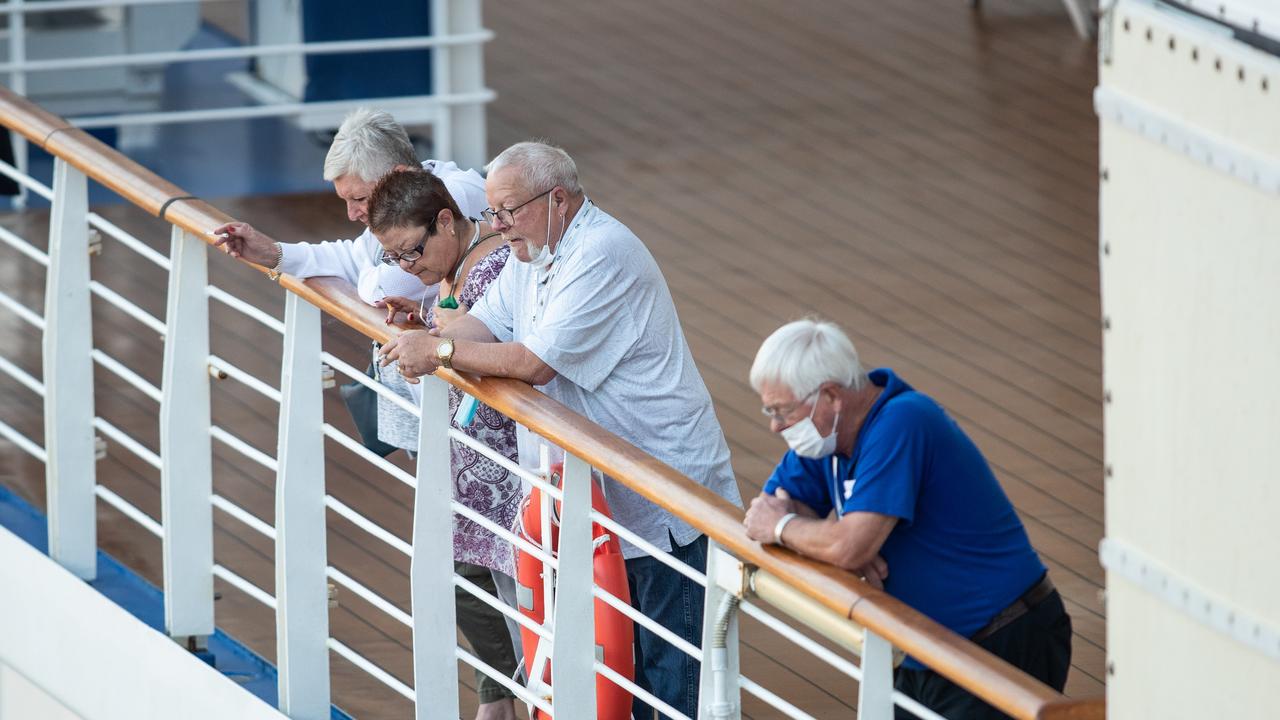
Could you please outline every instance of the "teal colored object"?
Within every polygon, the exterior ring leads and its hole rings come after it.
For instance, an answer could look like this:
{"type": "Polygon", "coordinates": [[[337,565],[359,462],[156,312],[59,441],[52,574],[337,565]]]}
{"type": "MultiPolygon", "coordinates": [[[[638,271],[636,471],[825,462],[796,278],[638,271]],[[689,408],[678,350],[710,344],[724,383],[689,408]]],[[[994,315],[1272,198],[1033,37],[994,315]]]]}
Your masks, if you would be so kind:
{"type": "Polygon", "coordinates": [[[478,400],[474,397],[468,394],[464,394],[457,410],[454,416],[454,420],[459,427],[468,427],[474,423],[478,407],[478,400]]]}

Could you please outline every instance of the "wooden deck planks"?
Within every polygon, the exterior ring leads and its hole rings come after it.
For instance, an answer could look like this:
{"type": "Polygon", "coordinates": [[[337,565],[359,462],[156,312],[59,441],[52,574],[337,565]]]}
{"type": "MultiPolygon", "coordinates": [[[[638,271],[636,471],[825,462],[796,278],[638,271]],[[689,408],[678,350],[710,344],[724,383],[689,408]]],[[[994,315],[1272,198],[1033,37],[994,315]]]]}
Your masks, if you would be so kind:
{"type": "MultiPolygon", "coordinates": [[[[571,9],[546,4],[488,13],[498,38],[487,50],[489,83],[501,96],[489,112],[491,148],[539,135],[564,143],[577,159],[590,195],[640,234],[662,267],[731,447],[745,497],[756,493],[784,447],[766,428],[745,377],[758,342],[781,322],[817,311],[848,327],[868,365],[888,364],[945,405],[987,454],[1066,599],[1077,629],[1071,694],[1098,694],[1105,676],[1105,636],[1096,545],[1102,534],[1102,431],[1096,226],[1096,126],[1089,101],[1095,75],[1091,48],[1079,44],[1056,3],[1046,0],[989,7],[975,20],[968,10],[918,0],[893,4],[649,3],[605,1],[571,9]]],[[[744,631],[743,668],[821,717],[850,710],[857,685],[750,622],[744,631]]],[[[408,538],[411,493],[329,441],[326,487],[336,498],[408,538]]],[[[335,198],[301,196],[216,203],[283,239],[323,239],[353,234],[335,198]]],[[[330,512],[329,562],[408,609],[407,559],[330,512]]],[[[408,631],[344,591],[330,622],[333,635],[408,681],[408,631]]],[[[277,385],[279,336],[213,303],[213,351],[277,385]]],[[[215,422],[274,456],[276,408],[228,379],[215,384],[215,422]]],[[[151,331],[101,303],[94,303],[97,345],[158,383],[161,346],[151,331]]],[[[215,490],[265,519],[272,515],[274,481],[269,472],[215,442],[215,490]]],[[[109,253],[95,260],[95,276],[163,318],[165,277],[107,240],[109,253]]],[[[271,591],[271,543],[215,510],[217,561],[271,591]]],[[[334,655],[334,699],[361,717],[404,717],[410,705],[334,655]]],[[[98,370],[98,412],[156,449],[155,403],[98,370]]],[[[269,611],[219,580],[218,622],[271,659],[275,644],[269,611]]],[[[114,445],[98,472],[103,483],[158,518],[158,472],[114,445]]],[[[113,509],[99,506],[102,545],[158,583],[160,546],[113,509]]],[[[221,260],[212,263],[213,281],[280,316],[280,289],[221,260]]],[[[0,481],[39,503],[43,495],[38,465],[13,449],[0,453],[0,481]]],[[[39,375],[39,338],[12,319],[0,318],[6,357],[39,375]]],[[[26,391],[0,379],[0,407],[22,430],[41,436],[38,408],[26,391]]],[[[24,260],[0,248],[6,291],[40,307],[43,274],[15,270],[24,260]]],[[[326,349],[361,367],[369,345],[340,327],[326,328],[326,349]]],[[[105,214],[167,251],[167,228],[118,207],[105,214]]],[[[341,401],[326,394],[326,421],[351,431],[341,401]]],[[[5,218],[5,225],[40,237],[41,217],[5,218]]],[[[777,715],[753,699],[744,706],[751,718],[777,715]]],[[[474,703],[470,671],[462,669],[464,704],[474,703]]]]}

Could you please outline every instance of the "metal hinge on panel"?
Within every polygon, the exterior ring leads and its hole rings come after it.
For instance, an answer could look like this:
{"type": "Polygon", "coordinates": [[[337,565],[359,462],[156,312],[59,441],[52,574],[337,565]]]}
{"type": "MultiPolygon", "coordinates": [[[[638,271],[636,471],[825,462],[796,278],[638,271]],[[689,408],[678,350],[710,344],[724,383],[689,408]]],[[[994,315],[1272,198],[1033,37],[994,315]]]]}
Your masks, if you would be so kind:
{"type": "Polygon", "coordinates": [[[720,553],[717,562],[708,564],[714,566],[714,577],[708,577],[709,581],[726,592],[740,599],[743,598],[747,589],[750,572],[747,567],[742,561],[717,546],[712,552],[720,553]]]}
{"type": "Polygon", "coordinates": [[[1098,36],[1099,62],[1104,65],[1110,65],[1112,57],[1113,37],[1115,12],[1114,12],[1119,0],[1103,0],[1098,23],[1098,36]]]}
{"type": "Polygon", "coordinates": [[[98,230],[90,228],[88,232],[88,251],[90,256],[101,255],[103,250],[103,240],[102,235],[98,230]]]}
{"type": "Polygon", "coordinates": [[[107,441],[102,436],[94,435],[94,460],[100,460],[105,459],[107,455],[108,445],[107,441]]]}
{"type": "Polygon", "coordinates": [[[1225,138],[1174,118],[1129,95],[1109,87],[1099,86],[1094,91],[1095,110],[1100,119],[1113,123],[1187,157],[1270,193],[1280,192],[1280,162],[1260,153],[1251,151],[1225,138]]]}
{"type": "Polygon", "coordinates": [[[330,389],[336,386],[335,372],[333,368],[327,364],[322,364],[321,373],[322,389],[330,389]]]}
{"type": "Polygon", "coordinates": [[[1275,627],[1223,599],[1213,596],[1189,580],[1166,569],[1135,547],[1112,538],[1105,538],[1100,542],[1099,553],[1101,563],[1106,570],[1125,578],[1152,596],[1190,617],[1246,645],[1253,647],[1272,659],[1280,660],[1280,628],[1275,627]]]}

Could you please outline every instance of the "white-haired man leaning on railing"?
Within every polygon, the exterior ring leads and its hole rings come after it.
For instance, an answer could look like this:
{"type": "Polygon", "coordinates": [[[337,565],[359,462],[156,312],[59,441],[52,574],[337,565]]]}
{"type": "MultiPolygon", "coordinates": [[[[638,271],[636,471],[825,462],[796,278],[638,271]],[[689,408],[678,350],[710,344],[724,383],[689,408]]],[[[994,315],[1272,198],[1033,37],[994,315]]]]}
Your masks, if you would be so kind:
{"type": "MultiPolygon", "coordinates": [[[[383,348],[388,360],[398,359],[402,371],[415,375],[432,373],[441,365],[468,372],[521,379],[736,504],[741,503],[727,447],[708,392],[690,353],[667,285],[653,257],[634,233],[584,196],[574,161],[560,148],[533,142],[512,145],[489,164],[486,191],[490,205],[484,216],[508,241],[514,258],[466,316],[453,321],[438,338],[424,331],[404,333],[383,348]]],[[[704,593],[701,587],[624,540],[623,549],[634,606],[696,647],[700,643],[704,593]]],[[[604,492],[615,518],[650,543],[697,569],[705,568],[707,539],[695,528],[608,477],[604,492]]],[[[688,716],[697,716],[698,663],[650,631],[637,627],[637,684],[688,716]]],[[[650,718],[652,713],[637,699],[635,717],[650,718]]],[[[532,449],[522,445],[522,458],[532,449]]]]}
{"type": "MultiPolygon", "coordinates": [[[[1017,514],[978,448],[934,400],[915,390],[888,368],[865,372],[847,335],[831,322],[800,320],[783,326],[763,342],[750,371],[750,384],[759,394],[773,431],[781,434],[791,447],[744,518],[748,534],[759,542],[780,544],[802,554],[849,570],[1060,691],[1070,666],[1071,622],[1017,514]]],[[[948,718],[1002,718],[1006,716],[909,657],[897,676],[895,687],[948,718]]],[[[914,717],[899,708],[899,717],[914,717]]]]}

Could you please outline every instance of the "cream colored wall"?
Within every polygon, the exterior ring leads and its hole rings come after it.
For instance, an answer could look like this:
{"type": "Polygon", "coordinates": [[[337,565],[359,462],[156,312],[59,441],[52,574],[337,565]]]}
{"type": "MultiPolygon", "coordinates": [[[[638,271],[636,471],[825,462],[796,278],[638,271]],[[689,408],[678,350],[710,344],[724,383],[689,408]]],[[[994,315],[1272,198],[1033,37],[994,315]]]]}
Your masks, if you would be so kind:
{"type": "Polygon", "coordinates": [[[0,650],[0,664],[9,667],[4,678],[6,694],[13,677],[9,672],[20,674],[27,682],[17,688],[13,707],[5,705],[0,720],[62,720],[61,716],[34,713],[56,697],[57,705],[86,720],[286,720],[284,715],[138,619],[4,528],[0,527],[0,650]],[[38,686],[44,698],[26,691],[38,686]]]}
{"type": "Polygon", "coordinates": [[[29,720],[37,718],[41,720],[80,720],[79,716],[67,709],[56,700],[16,671],[0,662],[0,720],[29,720]]]}
{"type": "MultiPolygon", "coordinates": [[[[1267,170],[1280,168],[1280,60],[1236,42],[1213,27],[1140,2],[1119,2],[1110,21],[1110,39],[1100,46],[1101,184],[1101,262],[1104,324],[1104,378],[1107,464],[1106,529],[1108,540],[1142,553],[1241,618],[1280,630],[1280,288],[1280,193],[1267,170]],[[1161,144],[1155,121],[1162,116],[1220,149],[1214,158],[1188,157],[1183,143],[1161,144]],[[1117,100],[1130,111],[1127,127],[1108,118],[1102,107],[1117,100]],[[1131,126],[1137,116],[1150,118],[1139,129],[1131,126]]],[[[1270,655],[1214,629],[1112,570],[1107,577],[1109,708],[1111,718],[1280,717],[1280,647],[1270,655]]]]}

